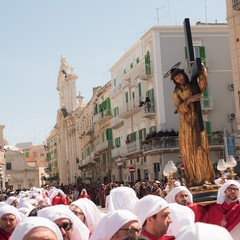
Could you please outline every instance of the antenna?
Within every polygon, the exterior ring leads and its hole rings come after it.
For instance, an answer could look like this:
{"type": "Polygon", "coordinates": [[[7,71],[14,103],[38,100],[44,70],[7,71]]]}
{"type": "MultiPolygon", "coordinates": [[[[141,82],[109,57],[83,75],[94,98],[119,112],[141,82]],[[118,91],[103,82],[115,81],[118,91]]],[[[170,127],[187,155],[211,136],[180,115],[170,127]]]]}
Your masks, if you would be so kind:
{"type": "Polygon", "coordinates": [[[158,9],[160,8],[156,8],[157,14],[157,24],[159,27],[159,16],[158,9]]]}
{"type": "Polygon", "coordinates": [[[160,19],[158,10],[161,9],[165,8],[166,7],[162,7],[160,8],[156,8],[157,14],[157,23],[158,27],[160,24],[159,19],[160,19]]]}
{"type": "Polygon", "coordinates": [[[207,7],[206,0],[205,1],[205,19],[207,25],[207,7]]]}

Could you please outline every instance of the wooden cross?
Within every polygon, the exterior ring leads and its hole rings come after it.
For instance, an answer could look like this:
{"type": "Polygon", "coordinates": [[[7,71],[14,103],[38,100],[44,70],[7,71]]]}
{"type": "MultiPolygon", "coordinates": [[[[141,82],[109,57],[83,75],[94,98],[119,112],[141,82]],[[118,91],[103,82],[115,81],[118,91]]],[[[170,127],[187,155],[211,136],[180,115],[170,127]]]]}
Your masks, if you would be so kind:
{"type": "MultiPolygon", "coordinates": [[[[186,45],[188,62],[188,66],[190,73],[190,80],[192,83],[193,89],[193,93],[191,94],[195,95],[201,93],[197,80],[199,76],[202,72],[201,58],[194,58],[194,54],[192,40],[192,36],[191,31],[190,22],[188,18],[187,17],[184,21],[184,29],[186,45]]],[[[198,128],[200,132],[204,131],[204,127],[202,114],[201,105],[200,101],[196,101],[195,103],[194,101],[195,112],[196,110],[198,128]]]]}

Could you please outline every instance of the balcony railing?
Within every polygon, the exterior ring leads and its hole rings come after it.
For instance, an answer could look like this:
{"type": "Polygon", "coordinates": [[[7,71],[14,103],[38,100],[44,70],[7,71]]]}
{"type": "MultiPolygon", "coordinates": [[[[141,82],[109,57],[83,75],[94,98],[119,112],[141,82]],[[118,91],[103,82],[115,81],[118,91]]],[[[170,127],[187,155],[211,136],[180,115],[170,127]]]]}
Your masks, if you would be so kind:
{"type": "Polygon", "coordinates": [[[100,152],[105,150],[108,149],[112,149],[113,147],[113,141],[111,140],[107,140],[97,145],[96,146],[96,152],[100,152]]]}
{"type": "Polygon", "coordinates": [[[113,118],[112,121],[111,125],[113,129],[117,129],[123,125],[124,123],[123,119],[122,119],[118,116],[117,116],[113,118]]]}
{"type": "Polygon", "coordinates": [[[112,149],[111,153],[113,158],[116,158],[129,154],[140,151],[142,150],[142,146],[139,141],[134,141],[119,147],[119,148],[112,149]]]}
{"type": "Polygon", "coordinates": [[[112,97],[118,93],[122,88],[121,82],[120,84],[119,84],[112,89],[110,95],[110,97],[112,97]]]}
{"type": "Polygon", "coordinates": [[[203,112],[207,112],[214,109],[213,98],[211,97],[203,97],[201,101],[201,105],[202,109],[203,112]]]}
{"type": "MultiPolygon", "coordinates": [[[[144,152],[152,150],[161,149],[168,149],[179,148],[179,140],[178,136],[171,136],[167,137],[158,137],[151,139],[147,141],[143,141],[141,142],[142,146],[144,152]]],[[[209,146],[217,146],[225,144],[222,136],[218,136],[212,135],[208,137],[209,146]]]]}
{"type": "Polygon", "coordinates": [[[154,118],[156,114],[155,112],[155,108],[154,103],[147,103],[143,106],[144,112],[142,116],[144,118],[154,118]]]}
{"type": "Polygon", "coordinates": [[[95,123],[99,122],[97,123],[101,123],[108,120],[112,118],[112,116],[111,109],[107,109],[103,111],[102,111],[95,115],[94,114],[93,122],[95,123]]]}
{"type": "Polygon", "coordinates": [[[131,101],[120,108],[119,111],[120,117],[124,118],[128,117],[134,113],[139,112],[137,111],[141,111],[140,102],[142,101],[139,99],[133,99],[135,100],[131,101]]]}

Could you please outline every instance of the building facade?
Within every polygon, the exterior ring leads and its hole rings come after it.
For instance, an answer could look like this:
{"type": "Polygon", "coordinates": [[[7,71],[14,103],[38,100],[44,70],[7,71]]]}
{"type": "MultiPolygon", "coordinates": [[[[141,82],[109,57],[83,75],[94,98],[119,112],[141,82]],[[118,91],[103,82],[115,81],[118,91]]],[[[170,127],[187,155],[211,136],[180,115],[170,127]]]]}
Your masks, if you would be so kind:
{"type": "MultiPolygon", "coordinates": [[[[178,116],[175,112],[172,100],[174,85],[170,79],[164,79],[165,73],[175,64],[180,61],[181,67],[188,72],[187,65],[184,32],[183,27],[163,27],[159,26],[152,28],[113,65],[110,70],[112,80],[103,86],[94,88],[92,97],[86,105],[82,104],[82,96],[76,96],[76,89],[75,84],[77,77],[64,58],[61,59],[58,81],[58,88],[60,99],[60,109],[58,113],[56,129],[58,138],[58,162],[60,183],[67,184],[73,184],[79,181],[87,183],[117,181],[138,181],[142,179],[163,179],[163,169],[170,159],[181,168],[181,158],[179,154],[178,137],[178,116]]],[[[232,84],[232,71],[230,58],[228,26],[221,24],[198,24],[192,27],[192,33],[195,57],[200,57],[208,72],[208,89],[204,92],[201,104],[205,126],[209,139],[210,151],[212,163],[216,164],[218,160],[224,156],[224,146],[223,133],[225,128],[230,134],[235,134],[237,130],[235,114],[234,91],[232,84]]]]}
{"type": "Polygon", "coordinates": [[[232,71],[233,85],[231,86],[234,92],[235,101],[236,107],[236,119],[238,127],[238,134],[240,134],[240,1],[238,0],[232,0],[230,1],[226,0],[227,18],[229,32],[230,46],[230,50],[232,67],[232,71]]]}

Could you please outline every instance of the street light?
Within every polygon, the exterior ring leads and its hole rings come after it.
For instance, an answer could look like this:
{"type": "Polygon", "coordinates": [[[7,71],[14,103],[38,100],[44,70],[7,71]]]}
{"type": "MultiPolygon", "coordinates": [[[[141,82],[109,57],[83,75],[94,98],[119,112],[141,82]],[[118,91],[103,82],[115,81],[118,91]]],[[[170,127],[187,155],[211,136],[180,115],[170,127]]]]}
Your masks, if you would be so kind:
{"type": "Polygon", "coordinates": [[[234,155],[230,155],[229,158],[226,159],[226,164],[227,166],[230,170],[230,178],[233,179],[234,179],[236,174],[234,172],[234,168],[237,164],[237,163],[234,157],[232,156],[234,155]]]}
{"type": "Polygon", "coordinates": [[[8,183],[8,187],[10,187],[10,185],[11,175],[9,173],[7,176],[8,183]]]}
{"type": "Polygon", "coordinates": [[[3,185],[2,187],[3,181],[2,183],[3,177],[2,179],[3,174],[3,170],[1,166],[0,168],[0,189],[2,189],[3,185]]]}
{"type": "Polygon", "coordinates": [[[168,180],[169,191],[170,190],[174,187],[173,177],[173,175],[177,170],[177,168],[173,162],[173,161],[170,160],[165,166],[163,173],[165,177],[166,176],[168,180]]]}
{"type": "Polygon", "coordinates": [[[221,185],[224,184],[225,180],[226,182],[225,171],[227,168],[228,167],[225,161],[223,160],[225,159],[219,159],[218,163],[217,168],[220,172],[221,174],[221,179],[222,179],[220,183],[221,185]]]}

